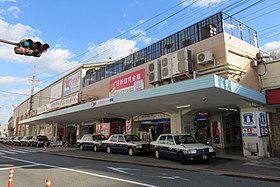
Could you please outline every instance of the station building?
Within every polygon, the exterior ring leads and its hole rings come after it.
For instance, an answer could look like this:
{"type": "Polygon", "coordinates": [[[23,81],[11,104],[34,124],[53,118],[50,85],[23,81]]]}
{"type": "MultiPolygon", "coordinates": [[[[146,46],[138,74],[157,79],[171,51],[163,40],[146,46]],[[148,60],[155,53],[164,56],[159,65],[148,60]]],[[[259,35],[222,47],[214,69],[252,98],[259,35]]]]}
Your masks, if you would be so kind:
{"type": "Polygon", "coordinates": [[[267,104],[266,97],[262,84],[261,77],[258,72],[263,63],[259,52],[257,34],[255,30],[224,13],[220,12],[202,20],[124,58],[114,61],[103,62],[83,65],[33,95],[15,108],[12,120],[9,125],[15,135],[33,135],[42,134],[46,135],[53,141],[65,141],[72,144],[85,133],[100,133],[107,136],[116,133],[138,134],[142,139],[151,141],[157,138],[161,133],[190,133],[203,143],[208,143],[217,148],[223,149],[230,148],[239,148],[244,156],[266,157],[270,155],[271,148],[269,114],[277,111],[276,109],[267,104]]]}

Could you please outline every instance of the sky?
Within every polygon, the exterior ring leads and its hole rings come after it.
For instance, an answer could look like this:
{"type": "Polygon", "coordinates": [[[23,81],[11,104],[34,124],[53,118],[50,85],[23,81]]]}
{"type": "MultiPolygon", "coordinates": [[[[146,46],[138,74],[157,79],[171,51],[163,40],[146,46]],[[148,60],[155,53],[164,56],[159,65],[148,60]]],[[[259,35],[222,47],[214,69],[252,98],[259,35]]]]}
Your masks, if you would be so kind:
{"type": "Polygon", "coordinates": [[[280,0],[274,0],[158,0],[85,0],[81,1],[75,0],[0,0],[0,39],[16,42],[27,38],[44,43],[48,43],[50,47],[48,51],[38,58],[14,54],[14,45],[0,43],[0,124],[4,125],[8,123],[8,119],[12,116],[12,110],[18,105],[29,97],[31,92],[31,82],[34,66],[36,66],[36,77],[35,92],[46,87],[71,71],[83,64],[119,59],[154,43],[163,38],[176,32],[220,11],[224,12],[252,28],[258,32],[260,50],[270,52],[280,49],[280,9],[280,0]]]}

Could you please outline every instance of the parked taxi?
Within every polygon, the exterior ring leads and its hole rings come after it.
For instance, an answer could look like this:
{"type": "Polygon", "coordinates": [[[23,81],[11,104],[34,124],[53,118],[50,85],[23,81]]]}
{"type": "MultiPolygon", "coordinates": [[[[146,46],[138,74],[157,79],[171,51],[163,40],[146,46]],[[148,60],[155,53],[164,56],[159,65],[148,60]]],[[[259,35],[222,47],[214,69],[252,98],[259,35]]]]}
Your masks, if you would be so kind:
{"type": "Polygon", "coordinates": [[[198,160],[204,160],[209,161],[210,159],[215,157],[215,152],[213,148],[213,147],[204,144],[198,143],[196,139],[189,134],[163,134],[158,137],[156,141],[151,142],[150,146],[151,148],[154,152],[154,154],[157,159],[162,158],[178,159],[181,163],[181,164],[185,164],[187,161],[198,160]]]}
{"type": "Polygon", "coordinates": [[[113,134],[115,135],[111,135],[108,140],[102,141],[102,148],[105,149],[108,154],[113,153],[111,152],[126,153],[130,156],[134,156],[132,155],[140,153],[145,153],[150,151],[149,142],[143,141],[136,135],[122,134],[113,134]]]}

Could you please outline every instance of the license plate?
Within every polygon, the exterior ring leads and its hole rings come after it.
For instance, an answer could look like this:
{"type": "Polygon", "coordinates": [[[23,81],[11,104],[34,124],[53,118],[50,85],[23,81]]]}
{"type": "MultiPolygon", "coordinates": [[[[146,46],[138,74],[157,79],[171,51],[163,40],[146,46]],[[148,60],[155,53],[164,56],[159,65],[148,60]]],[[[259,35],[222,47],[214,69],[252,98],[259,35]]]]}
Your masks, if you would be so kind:
{"type": "Polygon", "coordinates": [[[207,156],[206,155],[202,155],[201,159],[202,158],[203,159],[207,159],[207,156]]]}

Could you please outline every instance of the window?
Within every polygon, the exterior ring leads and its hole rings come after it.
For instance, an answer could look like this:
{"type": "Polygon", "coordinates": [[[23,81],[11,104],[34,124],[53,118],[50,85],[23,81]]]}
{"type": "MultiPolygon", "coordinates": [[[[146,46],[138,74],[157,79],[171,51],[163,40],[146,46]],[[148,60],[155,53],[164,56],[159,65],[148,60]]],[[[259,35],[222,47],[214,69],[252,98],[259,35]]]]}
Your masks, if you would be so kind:
{"type": "Polygon", "coordinates": [[[99,81],[105,79],[105,67],[101,67],[98,71],[97,69],[95,73],[96,73],[96,81],[99,81]]]}
{"type": "Polygon", "coordinates": [[[119,138],[117,136],[113,136],[110,138],[110,142],[117,142],[117,138],[119,138]]]}
{"type": "Polygon", "coordinates": [[[165,144],[166,136],[161,136],[158,142],[158,143],[163,144],[165,144]]]}
{"type": "Polygon", "coordinates": [[[125,142],[125,140],[123,136],[118,136],[118,142],[125,142]]]}
{"type": "Polygon", "coordinates": [[[174,145],[174,141],[172,136],[167,136],[166,144],[170,145],[174,145]]]}
{"type": "Polygon", "coordinates": [[[106,78],[110,77],[119,73],[123,71],[123,62],[122,60],[118,60],[120,61],[116,61],[115,63],[110,64],[106,66],[106,78]]]}

